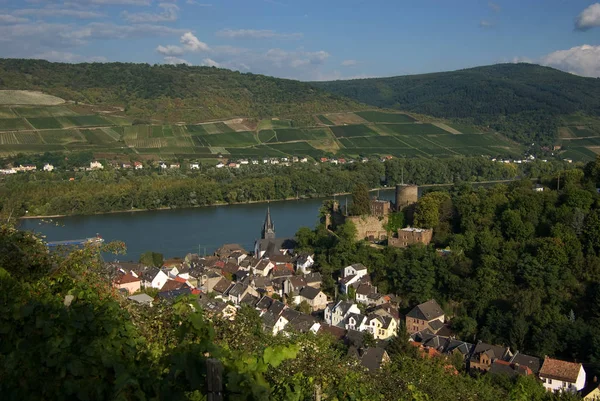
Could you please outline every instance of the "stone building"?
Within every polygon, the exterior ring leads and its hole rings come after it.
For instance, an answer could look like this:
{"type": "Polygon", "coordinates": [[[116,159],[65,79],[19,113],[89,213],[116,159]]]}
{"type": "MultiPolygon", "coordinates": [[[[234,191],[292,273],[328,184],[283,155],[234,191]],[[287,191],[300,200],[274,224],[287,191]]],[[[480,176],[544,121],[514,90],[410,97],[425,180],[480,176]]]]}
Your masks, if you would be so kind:
{"type": "Polygon", "coordinates": [[[398,229],[397,237],[392,237],[388,238],[388,245],[394,247],[399,247],[403,248],[414,244],[421,243],[427,245],[431,242],[433,233],[433,229],[427,229],[407,227],[407,228],[398,229]]]}

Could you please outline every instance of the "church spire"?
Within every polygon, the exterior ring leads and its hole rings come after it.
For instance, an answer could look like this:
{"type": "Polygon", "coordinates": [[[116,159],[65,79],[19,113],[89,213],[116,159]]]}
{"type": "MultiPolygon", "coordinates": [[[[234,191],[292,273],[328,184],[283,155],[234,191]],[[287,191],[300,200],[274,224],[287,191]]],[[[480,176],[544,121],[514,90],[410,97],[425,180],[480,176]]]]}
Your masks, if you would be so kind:
{"type": "Polygon", "coordinates": [[[261,231],[261,235],[262,239],[274,239],[275,237],[274,225],[271,218],[270,212],[270,208],[269,205],[267,208],[267,212],[264,224],[261,231]]]}

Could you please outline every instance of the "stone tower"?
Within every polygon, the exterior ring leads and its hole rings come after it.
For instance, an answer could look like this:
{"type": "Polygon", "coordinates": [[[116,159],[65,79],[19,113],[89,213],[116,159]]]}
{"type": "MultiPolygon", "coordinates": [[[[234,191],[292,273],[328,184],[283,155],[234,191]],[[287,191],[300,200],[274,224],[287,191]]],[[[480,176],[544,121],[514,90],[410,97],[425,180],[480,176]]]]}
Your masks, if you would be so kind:
{"type": "Polygon", "coordinates": [[[264,224],[261,230],[261,239],[275,239],[275,234],[274,225],[271,218],[270,212],[270,208],[268,206],[266,216],[264,224]]]}
{"type": "Polygon", "coordinates": [[[399,211],[408,206],[412,205],[418,201],[418,186],[414,185],[396,184],[396,197],[395,202],[396,210],[399,211]]]}

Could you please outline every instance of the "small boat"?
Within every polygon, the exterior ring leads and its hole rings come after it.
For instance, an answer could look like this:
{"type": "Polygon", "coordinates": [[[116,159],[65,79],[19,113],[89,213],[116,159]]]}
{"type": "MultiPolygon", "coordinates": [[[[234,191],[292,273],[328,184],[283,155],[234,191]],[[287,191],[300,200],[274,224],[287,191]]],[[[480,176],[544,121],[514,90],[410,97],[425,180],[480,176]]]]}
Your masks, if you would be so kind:
{"type": "Polygon", "coordinates": [[[101,245],[105,240],[98,235],[95,237],[80,239],[71,240],[57,241],[47,242],[47,246],[51,248],[56,247],[69,246],[82,246],[90,244],[93,245],[101,245]]]}

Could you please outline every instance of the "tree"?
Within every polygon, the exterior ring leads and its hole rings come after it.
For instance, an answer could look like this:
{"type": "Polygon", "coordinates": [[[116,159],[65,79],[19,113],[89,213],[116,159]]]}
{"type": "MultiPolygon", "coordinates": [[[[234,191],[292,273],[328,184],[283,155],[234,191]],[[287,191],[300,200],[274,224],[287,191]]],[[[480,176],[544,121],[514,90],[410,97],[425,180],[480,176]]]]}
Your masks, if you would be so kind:
{"type": "Polygon", "coordinates": [[[371,210],[370,203],[369,191],[367,186],[361,183],[354,185],[352,193],[352,204],[350,208],[350,214],[356,216],[361,215],[365,215],[370,214],[371,210]]]}
{"type": "Polygon", "coordinates": [[[297,310],[300,312],[304,314],[311,314],[312,310],[312,309],[309,303],[305,300],[303,300],[299,305],[298,303],[297,310]]]}
{"type": "Polygon", "coordinates": [[[140,256],[139,262],[145,266],[162,267],[164,261],[163,258],[163,254],[150,251],[147,251],[140,256]]]}

